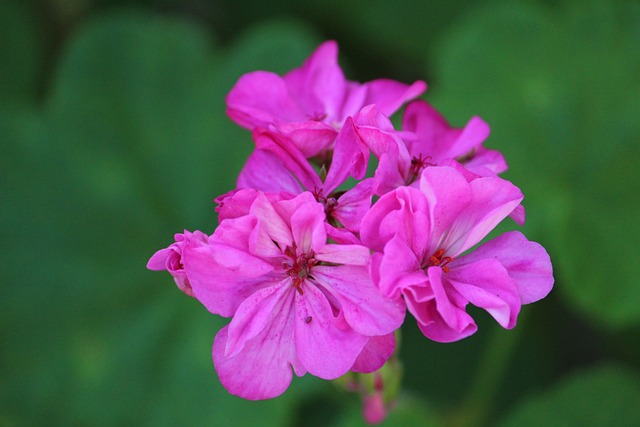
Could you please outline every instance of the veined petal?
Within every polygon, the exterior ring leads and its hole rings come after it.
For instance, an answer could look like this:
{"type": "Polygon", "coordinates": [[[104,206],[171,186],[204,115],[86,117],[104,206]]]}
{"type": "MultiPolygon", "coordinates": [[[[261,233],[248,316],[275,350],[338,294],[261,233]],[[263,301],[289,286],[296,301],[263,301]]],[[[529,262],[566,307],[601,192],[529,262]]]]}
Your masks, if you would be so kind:
{"type": "Polygon", "coordinates": [[[302,122],[286,122],[276,123],[277,130],[288,138],[302,154],[305,158],[312,158],[332,148],[338,132],[335,128],[321,121],[306,121],[302,122]]]}
{"type": "Polygon", "coordinates": [[[469,183],[472,193],[472,199],[466,209],[455,220],[445,238],[442,247],[449,248],[449,256],[456,256],[479,242],[519,205],[523,198],[522,193],[519,188],[507,181],[497,177],[481,177],[469,183]]]}
{"type": "Polygon", "coordinates": [[[385,363],[394,353],[396,345],[395,335],[392,333],[385,335],[371,337],[358,356],[351,370],[352,372],[369,373],[374,372],[382,367],[385,363]]]}
{"type": "Polygon", "coordinates": [[[371,255],[370,254],[370,250],[365,246],[354,244],[327,244],[315,252],[315,258],[321,261],[325,261],[330,263],[365,266],[369,264],[371,255]]]}
{"type": "Polygon", "coordinates": [[[506,269],[498,260],[491,258],[486,258],[458,267],[455,263],[450,264],[450,271],[447,275],[448,282],[467,300],[476,306],[483,308],[492,315],[497,322],[505,328],[510,329],[514,327],[516,323],[521,304],[515,280],[510,277],[506,269]]]}
{"type": "Polygon", "coordinates": [[[424,246],[431,233],[428,217],[425,221],[424,215],[428,212],[427,200],[420,190],[408,187],[400,187],[395,190],[384,195],[376,202],[362,220],[360,232],[363,244],[377,252],[383,252],[385,244],[397,234],[401,236],[415,248],[424,246]]]}
{"type": "Polygon", "coordinates": [[[366,267],[362,266],[340,265],[342,266],[316,266],[313,271],[313,278],[336,298],[340,305],[346,321],[355,331],[366,336],[385,335],[394,331],[402,325],[405,313],[405,307],[399,298],[395,300],[384,298],[380,292],[374,285],[370,278],[366,267]]]}
{"type": "Polygon", "coordinates": [[[374,180],[369,178],[360,182],[353,188],[348,191],[338,198],[337,205],[332,214],[333,217],[337,220],[347,229],[354,232],[358,232],[364,215],[368,212],[371,207],[371,201],[372,199],[374,180]]]}
{"type": "Polygon", "coordinates": [[[417,287],[407,288],[404,293],[407,306],[418,322],[418,326],[426,337],[439,342],[453,342],[470,336],[477,330],[477,326],[471,317],[463,310],[467,302],[461,298],[453,288],[446,289],[442,281],[442,269],[438,267],[431,267],[427,270],[429,278],[429,289],[424,287],[417,287]]]}
{"type": "Polygon", "coordinates": [[[304,295],[295,292],[295,346],[297,355],[301,363],[308,372],[323,379],[334,379],[346,373],[353,365],[356,358],[369,338],[354,331],[339,317],[334,317],[331,307],[325,295],[312,284],[304,283],[304,295]]]}
{"type": "Polygon", "coordinates": [[[264,150],[256,149],[249,157],[238,177],[237,184],[237,188],[253,189],[268,192],[278,192],[283,191],[298,195],[302,190],[300,184],[286,167],[280,158],[271,152],[264,150]]]}
{"type": "Polygon", "coordinates": [[[379,262],[376,262],[377,272],[372,275],[378,287],[384,296],[391,298],[399,298],[403,290],[407,288],[425,284],[427,280],[425,273],[421,268],[420,262],[405,240],[397,235],[385,245],[383,254],[379,262]]]}
{"type": "Polygon", "coordinates": [[[264,329],[268,325],[275,322],[275,317],[281,315],[287,317],[292,309],[292,299],[289,294],[296,291],[290,285],[291,281],[289,278],[285,278],[279,282],[270,286],[258,290],[245,299],[238,308],[228,328],[228,338],[225,349],[224,356],[228,358],[237,355],[244,347],[246,342],[258,336],[264,329]]]}
{"type": "Polygon", "coordinates": [[[456,265],[465,266],[483,259],[495,259],[501,263],[507,271],[509,276],[515,280],[522,305],[541,300],[551,291],[554,281],[552,267],[549,256],[544,248],[536,242],[529,241],[522,233],[515,231],[505,233],[494,239],[481,245],[471,252],[456,260],[456,265]]]}
{"type": "Polygon", "coordinates": [[[287,389],[293,376],[291,366],[297,367],[296,374],[303,375],[304,371],[297,359],[295,353],[293,330],[293,310],[287,313],[279,313],[271,324],[264,328],[261,333],[246,343],[242,350],[234,356],[230,357],[224,356],[228,338],[228,325],[219,331],[214,341],[212,353],[214,365],[223,386],[232,394],[251,400],[269,399],[280,395],[287,389]]]}
{"type": "Polygon", "coordinates": [[[425,91],[427,86],[425,82],[421,81],[417,81],[410,85],[387,79],[379,79],[367,83],[364,85],[367,89],[367,96],[364,105],[375,104],[385,115],[390,116],[394,113],[406,102],[419,96],[425,91]]]}
{"type": "Polygon", "coordinates": [[[298,250],[306,253],[310,250],[316,250],[322,247],[326,241],[326,232],[324,228],[324,222],[325,216],[323,206],[315,201],[311,201],[300,205],[291,215],[291,228],[294,242],[296,243],[298,250]]]}
{"type": "Polygon", "coordinates": [[[325,114],[331,119],[339,116],[341,108],[345,95],[347,83],[343,73],[337,62],[338,48],[336,41],[327,41],[318,47],[300,68],[291,71],[283,77],[291,94],[295,94],[297,101],[305,112],[309,114],[319,113],[325,114]]]}
{"type": "Polygon", "coordinates": [[[242,76],[234,86],[226,97],[227,113],[234,122],[248,129],[253,129],[257,127],[267,127],[278,119],[286,121],[299,121],[305,119],[304,115],[290,96],[287,86],[282,78],[273,72],[257,71],[242,76]]]}
{"type": "Polygon", "coordinates": [[[226,317],[232,316],[243,300],[258,289],[264,286],[264,277],[272,271],[272,266],[257,258],[229,247],[215,244],[209,245],[192,242],[184,248],[183,254],[184,270],[189,279],[194,296],[211,312],[226,317]],[[236,264],[239,260],[246,267],[242,269],[236,264]],[[229,259],[229,263],[224,262],[229,259]]]}
{"type": "Polygon", "coordinates": [[[293,244],[293,237],[289,226],[279,214],[271,203],[264,194],[259,194],[256,198],[251,207],[250,210],[251,215],[258,219],[270,238],[279,244],[282,249],[293,244]]]}
{"type": "MultiPolygon", "coordinates": [[[[434,249],[443,248],[448,249],[447,255],[452,256],[449,252],[451,248],[451,242],[447,240],[443,241],[451,232],[452,224],[459,221],[461,214],[466,218],[470,215],[464,215],[473,198],[472,189],[464,176],[451,167],[440,167],[436,166],[425,169],[422,174],[420,182],[420,189],[428,201],[432,238],[432,242],[429,246],[434,249]]],[[[459,234],[463,234],[469,228],[462,228],[459,234]]]]}
{"type": "Polygon", "coordinates": [[[369,158],[369,149],[361,140],[357,132],[353,120],[350,116],[345,122],[337,136],[331,165],[328,172],[323,187],[324,193],[329,194],[343,183],[350,175],[359,180],[365,176],[369,158]]]}
{"type": "Polygon", "coordinates": [[[287,170],[289,170],[305,189],[310,190],[321,187],[322,183],[318,175],[298,148],[285,136],[275,132],[263,129],[255,129],[252,135],[257,148],[270,152],[280,159],[287,170]]]}

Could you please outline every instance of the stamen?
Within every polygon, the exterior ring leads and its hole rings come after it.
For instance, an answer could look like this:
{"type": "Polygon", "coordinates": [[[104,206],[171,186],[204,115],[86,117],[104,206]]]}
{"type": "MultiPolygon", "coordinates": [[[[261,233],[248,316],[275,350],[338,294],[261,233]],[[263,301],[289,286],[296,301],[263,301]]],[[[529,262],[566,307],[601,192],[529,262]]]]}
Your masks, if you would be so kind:
{"type": "Polygon", "coordinates": [[[422,154],[419,154],[417,158],[414,156],[411,160],[411,165],[408,174],[407,184],[410,184],[416,180],[419,176],[423,169],[428,166],[432,166],[435,164],[430,162],[432,156],[427,156],[423,158],[422,154]]]}
{"type": "Polygon", "coordinates": [[[448,256],[443,256],[445,252],[445,248],[439,248],[434,254],[430,256],[426,266],[422,267],[426,269],[431,266],[437,266],[441,267],[444,273],[449,273],[450,269],[447,265],[455,259],[448,256]]]}

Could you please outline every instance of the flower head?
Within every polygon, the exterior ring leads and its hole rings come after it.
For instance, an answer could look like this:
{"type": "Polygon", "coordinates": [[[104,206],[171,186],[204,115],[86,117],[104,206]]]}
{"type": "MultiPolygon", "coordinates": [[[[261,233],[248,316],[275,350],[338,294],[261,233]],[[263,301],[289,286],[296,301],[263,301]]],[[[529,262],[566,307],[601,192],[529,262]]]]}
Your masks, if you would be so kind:
{"type": "Polygon", "coordinates": [[[401,325],[404,315],[402,306],[397,302],[384,299],[369,278],[368,267],[371,252],[362,245],[342,245],[327,243],[324,208],[308,191],[291,199],[273,201],[258,192],[246,215],[223,220],[209,240],[208,244],[190,245],[185,252],[185,267],[191,281],[200,289],[207,289],[209,294],[200,293],[202,303],[214,312],[233,316],[231,323],[219,332],[214,342],[213,353],[214,362],[222,383],[232,393],[250,399],[261,399],[277,396],[287,388],[294,372],[299,376],[307,372],[325,379],[337,378],[349,370],[371,337],[388,335],[401,325]]]}
{"type": "Polygon", "coordinates": [[[422,332],[431,339],[444,342],[459,340],[474,333],[478,327],[464,309],[468,303],[484,308],[505,328],[514,328],[521,304],[532,302],[543,297],[550,291],[553,281],[549,257],[539,244],[527,241],[519,232],[508,233],[468,254],[463,254],[482,240],[496,225],[516,208],[522,199],[521,191],[509,182],[496,177],[478,177],[469,181],[456,167],[428,167],[422,174],[419,188],[401,187],[383,196],[363,219],[361,233],[363,242],[375,251],[372,261],[372,277],[385,296],[405,301],[408,309],[415,317],[422,332]]]}

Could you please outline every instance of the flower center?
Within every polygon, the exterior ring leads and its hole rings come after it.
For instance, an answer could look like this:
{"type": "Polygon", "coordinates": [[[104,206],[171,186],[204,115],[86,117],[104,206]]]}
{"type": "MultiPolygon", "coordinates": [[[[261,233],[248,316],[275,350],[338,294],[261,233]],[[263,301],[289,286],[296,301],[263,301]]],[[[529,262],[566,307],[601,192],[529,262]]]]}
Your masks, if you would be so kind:
{"type": "Polygon", "coordinates": [[[296,244],[293,244],[293,247],[289,246],[285,249],[284,254],[290,259],[282,263],[286,271],[286,275],[292,278],[292,286],[298,291],[301,296],[304,293],[302,287],[303,282],[309,277],[311,268],[318,262],[313,257],[313,250],[308,254],[297,254],[296,244]]]}
{"type": "Polygon", "coordinates": [[[430,162],[432,156],[427,156],[423,158],[422,154],[419,154],[417,158],[414,156],[411,160],[411,165],[409,170],[407,184],[410,184],[416,180],[420,174],[422,170],[428,166],[433,166],[434,164],[430,162]]]}
{"type": "Polygon", "coordinates": [[[325,213],[327,220],[331,223],[333,220],[333,213],[339,204],[337,198],[341,196],[344,192],[335,192],[328,196],[324,196],[320,190],[316,189],[312,192],[317,201],[323,205],[325,213]]]}
{"type": "Polygon", "coordinates": [[[450,268],[446,265],[454,260],[454,257],[444,256],[445,250],[446,249],[440,248],[432,255],[428,259],[426,264],[423,268],[427,268],[433,266],[437,266],[441,267],[444,273],[448,273],[450,268]]]}

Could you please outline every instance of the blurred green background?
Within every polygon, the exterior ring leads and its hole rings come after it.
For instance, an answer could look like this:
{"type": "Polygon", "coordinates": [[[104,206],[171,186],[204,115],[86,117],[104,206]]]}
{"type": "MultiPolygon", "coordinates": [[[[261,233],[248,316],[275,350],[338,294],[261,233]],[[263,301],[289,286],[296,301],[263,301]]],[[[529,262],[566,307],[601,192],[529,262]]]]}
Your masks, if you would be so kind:
{"type": "Polygon", "coordinates": [[[503,151],[511,168],[505,176],[523,189],[528,220],[522,231],[548,249],[554,263],[556,286],[546,300],[524,307],[516,330],[504,331],[483,312],[471,309],[481,328],[473,337],[455,344],[437,344],[424,339],[411,319],[405,323],[400,357],[404,365],[403,392],[386,425],[455,426],[640,426],[640,177],[640,3],[636,1],[434,1],[326,0],[322,2],[166,0],[1,0],[0,7],[0,214],[2,253],[0,300],[0,426],[192,426],[361,426],[359,398],[309,375],[297,380],[282,398],[252,403],[228,395],[219,384],[210,357],[212,338],[226,321],[208,313],[200,304],[178,292],[169,275],[145,270],[147,259],[185,228],[212,232],[216,223],[212,198],[231,189],[252,144],[249,133],[236,127],[224,114],[224,96],[241,74],[262,68],[281,73],[299,65],[323,39],[336,39],[341,46],[340,61],[352,81],[385,77],[408,82],[423,78],[430,86],[425,96],[458,127],[477,114],[493,126],[487,146],[503,151]]]}

